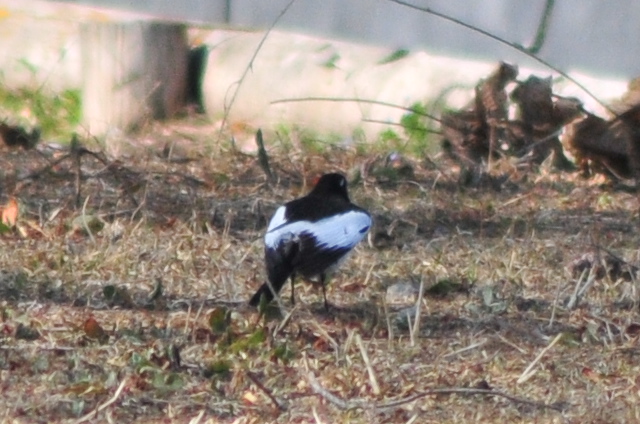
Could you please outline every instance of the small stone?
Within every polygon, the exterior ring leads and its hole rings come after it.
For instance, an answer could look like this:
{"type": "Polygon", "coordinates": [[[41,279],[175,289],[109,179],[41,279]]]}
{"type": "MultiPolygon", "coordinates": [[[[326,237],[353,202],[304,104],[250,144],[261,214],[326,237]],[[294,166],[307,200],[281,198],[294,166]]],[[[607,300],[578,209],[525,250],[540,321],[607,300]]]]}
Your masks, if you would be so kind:
{"type": "Polygon", "coordinates": [[[386,293],[386,301],[387,305],[396,306],[396,307],[401,306],[413,305],[417,300],[419,292],[419,286],[411,282],[395,283],[388,287],[386,293]]]}
{"type": "Polygon", "coordinates": [[[416,306],[414,305],[403,309],[397,312],[398,313],[394,316],[393,323],[396,328],[402,331],[408,331],[414,323],[416,312],[416,306]]]}

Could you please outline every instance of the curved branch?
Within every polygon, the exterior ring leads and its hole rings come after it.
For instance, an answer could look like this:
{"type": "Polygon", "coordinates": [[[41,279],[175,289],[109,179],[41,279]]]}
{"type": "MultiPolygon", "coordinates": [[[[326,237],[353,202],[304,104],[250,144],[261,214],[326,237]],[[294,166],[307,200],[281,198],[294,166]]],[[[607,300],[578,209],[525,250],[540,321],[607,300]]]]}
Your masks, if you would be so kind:
{"type": "Polygon", "coordinates": [[[230,110],[235,101],[242,84],[250,70],[252,70],[253,64],[264,43],[275,26],[291,7],[296,0],[290,0],[289,2],[282,10],[269,27],[260,41],[239,80],[232,84],[237,86],[228,104],[224,104],[224,113],[218,134],[218,138],[219,140],[226,124],[230,110]]]}
{"type": "Polygon", "coordinates": [[[316,101],[341,102],[353,102],[371,104],[380,105],[399,109],[432,119],[437,122],[442,122],[441,119],[429,114],[416,110],[415,108],[398,105],[392,103],[381,101],[356,98],[347,98],[325,97],[316,97],[310,96],[310,97],[278,99],[270,102],[270,104],[276,104],[297,102],[316,101]]]}
{"type": "Polygon", "coordinates": [[[487,389],[455,387],[430,389],[404,398],[392,401],[380,403],[366,401],[362,399],[356,399],[346,400],[330,392],[320,385],[312,372],[307,372],[304,376],[315,393],[319,395],[341,410],[363,409],[379,411],[386,411],[396,409],[424,397],[435,395],[450,395],[454,394],[463,395],[473,395],[494,396],[501,397],[518,404],[522,404],[541,409],[549,409],[562,412],[566,409],[566,405],[560,403],[548,404],[514,396],[503,392],[487,389]]]}
{"type": "Polygon", "coordinates": [[[500,43],[508,46],[518,51],[541,64],[557,73],[571,82],[581,89],[586,94],[610,112],[615,115],[614,111],[610,107],[606,105],[592,93],[583,85],[564,71],[547,61],[537,56],[518,44],[506,40],[487,31],[450,16],[427,7],[423,7],[412,4],[403,0],[387,0],[399,5],[430,14],[481,34],[500,43]]]}

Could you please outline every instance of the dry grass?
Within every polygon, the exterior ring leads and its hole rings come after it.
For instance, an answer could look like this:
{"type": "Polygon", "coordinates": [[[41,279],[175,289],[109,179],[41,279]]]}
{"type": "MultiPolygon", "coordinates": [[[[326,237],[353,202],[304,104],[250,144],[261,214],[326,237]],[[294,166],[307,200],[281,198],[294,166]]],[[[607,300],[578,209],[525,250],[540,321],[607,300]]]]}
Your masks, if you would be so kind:
{"type": "MultiPolygon", "coordinates": [[[[254,157],[222,149],[186,162],[159,158],[163,136],[191,155],[201,139],[176,125],[148,135],[158,143],[108,168],[90,156],[83,156],[81,205],[76,208],[73,163],[62,162],[40,178],[18,183],[17,196],[21,204],[20,229],[0,237],[0,419],[6,422],[339,422],[634,422],[640,413],[638,288],[634,281],[598,279],[572,311],[565,306],[580,279],[566,269],[573,259],[600,245],[632,263],[638,263],[637,196],[565,174],[525,173],[503,164],[508,180],[461,188],[449,163],[414,162],[414,178],[390,182],[369,173],[351,189],[353,199],[373,212],[377,224],[368,243],[363,243],[329,285],[328,296],[335,308],[326,315],[318,288],[300,284],[298,302],[286,320],[276,316],[262,319],[244,303],[263,278],[261,234],[275,206],[306,191],[304,181],[325,170],[371,170],[374,157],[336,148],[310,157],[296,146],[286,154],[274,146],[270,157],[280,183],[269,186],[254,157]],[[402,281],[425,285],[419,321],[412,314],[407,322],[405,305],[385,304],[385,288],[402,281]],[[86,232],[85,223],[97,217],[105,223],[86,232]],[[160,280],[163,294],[149,297],[160,280]],[[438,282],[445,290],[429,290],[438,282]]],[[[6,183],[46,166],[43,156],[32,151],[5,151],[0,159],[0,181],[6,183]]],[[[284,306],[290,310],[287,291],[283,293],[284,306]]]]}

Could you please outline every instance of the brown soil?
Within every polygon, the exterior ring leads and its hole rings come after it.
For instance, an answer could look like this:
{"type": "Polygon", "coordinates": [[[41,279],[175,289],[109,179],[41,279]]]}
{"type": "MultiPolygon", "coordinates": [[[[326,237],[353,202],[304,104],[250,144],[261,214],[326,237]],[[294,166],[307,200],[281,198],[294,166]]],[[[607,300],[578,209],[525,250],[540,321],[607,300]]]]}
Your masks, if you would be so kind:
{"type": "Polygon", "coordinates": [[[638,264],[638,196],[628,190],[564,174],[520,170],[506,162],[463,185],[456,169],[444,159],[407,159],[413,172],[401,175],[384,169],[384,152],[356,153],[355,149],[330,147],[320,154],[271,141],[270,158],[277,182],[269,184],[255,157],[232,150],[226,141],[211,149],[214,131],[205,125],[177,124],[160,125],[134,142],[139,147],[115,160],[99,153],[55,151],[43,146],[28,150],[5,148],[0,154],[0,200],[4,205],[13,194],[21,205],[17,227],[0,235],[0,419],[7,422],[104,421],[129,422],[254,422],[632,422],[639,413],[638,289],[634,273],[571,272],[572,261],[589,252],[595,263],[609,251],[626,264],[638,264]],[[282,296],[286,319],[275,308],[262,318],[245,303],[264,278],[261,237],[268,219],[277,206],[306,192],[315,176],[336,169],[360,178],[349,187],[354,201],[371,211],[376,223],[370,237],[334,277],[327,290],[332,309],[326,314],[317,286],[299,284],[296,307],[291,309],[288,289],[282,296]],[[425,286],[417,327],[407,324],[405,305],[385,304],[386,288],[402,281],[425,286]],[[569,308],[577,284],[594,284],[569,308]]]}

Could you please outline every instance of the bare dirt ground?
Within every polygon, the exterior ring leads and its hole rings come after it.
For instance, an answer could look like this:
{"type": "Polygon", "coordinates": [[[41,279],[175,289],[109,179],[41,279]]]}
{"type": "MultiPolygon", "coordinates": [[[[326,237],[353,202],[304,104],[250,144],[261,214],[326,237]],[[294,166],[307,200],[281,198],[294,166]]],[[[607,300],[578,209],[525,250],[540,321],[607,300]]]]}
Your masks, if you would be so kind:
{"type": "Polygon", "coordinates": [[[412,174],[385,169],[385,152],[335,147],[313,153],[295,144],[271,143],[270,157],[277,181],[270,185],[254,156],[236,152],[227,145],[210,148],[215,131],[200,125],[192,135],[187,124],[167,124],[142,137],[154,142],[114,161],[102,155],[80,154],[80,174],[74,156],[65,158],[67,151],[4,149],[0,155],[0,199],[4,205],[13,191],[21,207],[16,229],[0,234],[0,419],[4,422],[316,422],[333,423],[418,422],[422,423],[465,422],[636,422],[640,413],[640,367],[638,293],[634,264],[639,263],[638,202],[636,193],[571,174],[520,170],[505,162],[470,186],[459,183],[458,171],[443,159],[408,159],[412,174]],[[327,287],[331,310],[325,313],[319,288],[300,282],[294,309],[287,289],[283,294],[286,319],[275,308],[262,318],[245,303],[264,278],[261,238],[268,218],[279,204],[305,193],[316,175],[336,169],[350,174],[352,200],[371,211],[376,223],[368,241],[360,246],[327,287]],[[386,296],[389,289],[408,288],[407,302],[386,296]]]}

